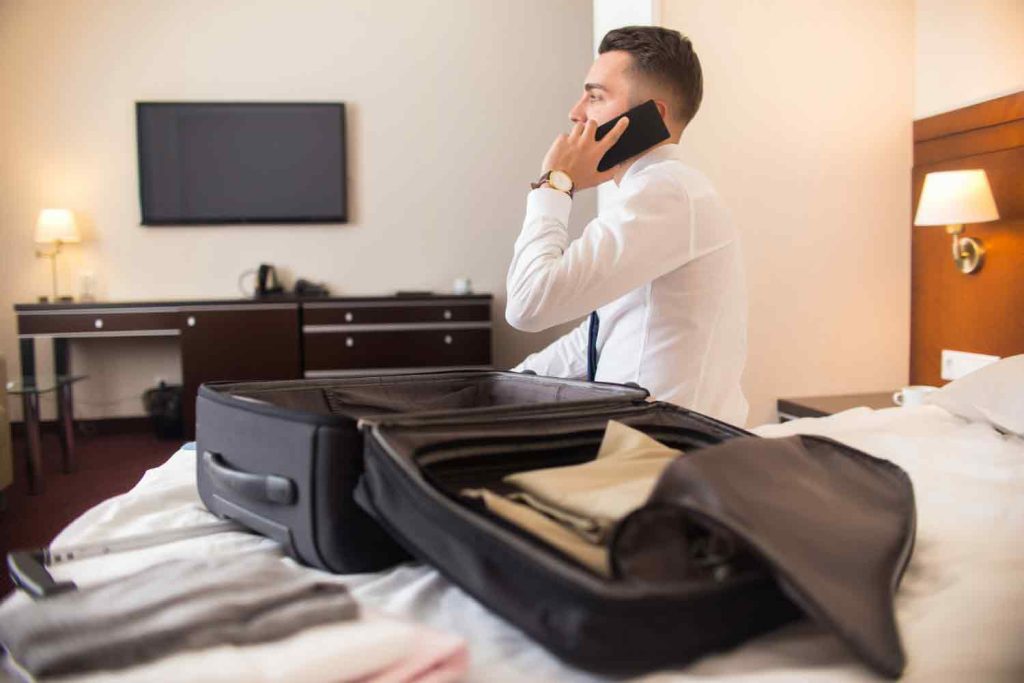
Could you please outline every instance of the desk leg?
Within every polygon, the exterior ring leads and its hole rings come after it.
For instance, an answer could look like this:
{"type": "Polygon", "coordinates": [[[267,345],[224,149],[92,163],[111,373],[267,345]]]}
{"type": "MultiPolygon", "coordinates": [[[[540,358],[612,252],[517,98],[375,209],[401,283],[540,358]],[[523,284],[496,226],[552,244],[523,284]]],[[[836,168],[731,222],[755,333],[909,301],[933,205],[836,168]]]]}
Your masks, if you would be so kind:
{"type": "MultiPolygon", "coordinates": [[[[74,455],[73,410],[73,396],[71,383],[67,382],[59,386],[56,394],[58,427],[60,432],[62,452],[62,470],[66,473],[73,472],[76,466],[74,455]]],[[[53,354],[55,375],[67,377],[71,374],[69,344],[68,339],[56,337],[53,340],[53,354]]]]}
{"type": "Polygon", "coordinates": [[[53,340],[53,354],[55,375],[62,376],[70,375],[70,359],[68,339],[56,337],[53,340]]]}
{"type": "Polygon", "coordinates": [[[36,374],[35,361],[35,349],[34,338],[29,337],[20,339],[19,344],[21,371],[23,382],[26,386],[33,385],[36,374]]]}
{"type": "Polygon", "coordinates": [[[58,418],[61,437],[62,454],[63,458],[62,467],[64,473],[71,473],[77,469],[74,448],[74,438],[73,402],[72,385],[69,381],[58,387],[58,418]]]}
{"type": "Polygon", "coordinates": [[[39,396],[30,392],[22,393],[23,417],[26,432],[28,476],[29,480],[29,490],[31,494],[42,493],[44,487],[41,456],[41,446],[39,416],[39,396]]]}

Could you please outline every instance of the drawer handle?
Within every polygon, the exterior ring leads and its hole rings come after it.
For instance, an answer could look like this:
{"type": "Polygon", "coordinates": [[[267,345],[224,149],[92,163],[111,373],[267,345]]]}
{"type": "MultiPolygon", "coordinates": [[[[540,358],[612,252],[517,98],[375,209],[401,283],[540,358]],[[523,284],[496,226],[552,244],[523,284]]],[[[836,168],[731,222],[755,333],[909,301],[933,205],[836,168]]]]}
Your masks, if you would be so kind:
{"type": "Polygon", "coordinates": [[[451,310],[450,310],[445,309],[443,313],[443,316],[445,320],[449,320],[452,318],[452,314],[451,310]]]}
{"type": "Polygon", "coordinates": [[[102,329],[104,324],[102,319],[100,318],[99,318],[94,321],[94,325],[96,329],[102,329]]]}
{"type": "Polygon", "coordinates": [[[355,342],[354,338],[352,337],[346,337],[345,343],[346,347],[350,348],[354,346],[355,342]]]}
{"type": "Polygon", "coordinates": [[[444,340],[444,344],[449,345],[453,343],[453,337],[450,335],[445,335],[444,340]]]}
{"type": "Polygon", "coordinates": [[[348,322],[352,322],[354,318],[353,314],[350,312],[346,312],[344,316],[345,321],[348,322]]]}
{"type": "Polygon", "coordinates": [[[187,325],[190,327],[195,327],[196,323],[196,318],[193,316],[188,316],[187,321],[187,325]]]}

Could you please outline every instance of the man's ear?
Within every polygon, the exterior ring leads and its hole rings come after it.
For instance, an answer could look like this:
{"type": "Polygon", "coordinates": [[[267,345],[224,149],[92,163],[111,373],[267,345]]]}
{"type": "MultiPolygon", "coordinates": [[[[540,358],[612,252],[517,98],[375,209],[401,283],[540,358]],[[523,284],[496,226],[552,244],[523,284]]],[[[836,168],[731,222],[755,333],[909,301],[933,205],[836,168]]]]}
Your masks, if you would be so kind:
{"type": "Polygon", "coordinates": [[[663,101],[659,100],[654,100],[655,104],[662,119],[665,123],[667,127],[670,123],[667,104],[663,101]]]}
{"type": "Polygon", "coordinates": [[[654,100],[656,106],[660,116],[670,133],[670,141],[678,143],[680,137],[687,124],[683,123],[682,127],[677,128],[678,124],[671,119],[669,115],[668,105],[665,101],[659,100],[654,100]]]}

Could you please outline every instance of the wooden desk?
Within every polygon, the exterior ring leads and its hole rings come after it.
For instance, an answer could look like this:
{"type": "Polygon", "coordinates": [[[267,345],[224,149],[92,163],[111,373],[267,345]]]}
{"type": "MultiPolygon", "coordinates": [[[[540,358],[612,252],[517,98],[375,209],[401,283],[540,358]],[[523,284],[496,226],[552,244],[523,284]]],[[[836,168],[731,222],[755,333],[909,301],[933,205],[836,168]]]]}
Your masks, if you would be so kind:
{"type": "Polygon", "coordinates": [[[804,417],[823,417],[857,407],[864,406],[877,410],[894,407],[893,391],[858,394],[793,398],[780,398],[777,402],[777,408],[780,420],[782,422],[804,417]]]}
{"type": "Polygon", "coordinates": [[[181,339],[184,428],[189,439],[194,435],[196,394],[200,383],[221,380],[271,380],[424,370],[491,367],[491,295],[441,296],[421,295],[308,299],[286,297],[228,300],[92,303],[16,304],[22,378],[30,383],[35,376],[35,340],[52,339],[55,373],[71,375],[68,343],[76,338],[113,338],[175,335],[181,339]]]}

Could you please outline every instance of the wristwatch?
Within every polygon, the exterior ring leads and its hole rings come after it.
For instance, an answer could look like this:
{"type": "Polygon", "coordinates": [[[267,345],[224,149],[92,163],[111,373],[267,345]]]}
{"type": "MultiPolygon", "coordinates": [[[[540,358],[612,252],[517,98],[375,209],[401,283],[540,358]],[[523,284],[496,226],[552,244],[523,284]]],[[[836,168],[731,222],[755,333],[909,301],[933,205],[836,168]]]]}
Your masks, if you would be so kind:
{"type": "Polygon", "coordinates": [[[551,188],[565,193],[572,197],[574,192],[574,184],[570,176],[562,170],[552,170],[544,173],[536,183],[531,183],[531,188],[536,189],[547,183],[551,188]]]}

